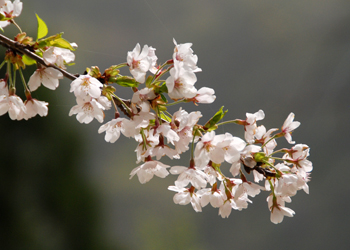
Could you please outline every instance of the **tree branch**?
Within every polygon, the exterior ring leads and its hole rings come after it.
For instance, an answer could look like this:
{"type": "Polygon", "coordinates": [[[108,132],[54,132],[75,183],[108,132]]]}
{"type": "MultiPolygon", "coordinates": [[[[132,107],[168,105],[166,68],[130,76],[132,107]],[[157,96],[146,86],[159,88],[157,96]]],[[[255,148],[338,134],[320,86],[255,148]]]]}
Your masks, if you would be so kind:
{"type": "Polygon", "coordinates": [[[12,40],[1,34],[0,35],[0,45],[7,48],[11,49],[19,53],[20,54],[25,55],[27,56],[46,67],[50,67],[54,68],[59,71],[67,78],[73,81],[77,78],[76,76],[60,68],[55,65],[47,64],[45,62],[42,58],[31,51],[24,45],[12,40]]]}

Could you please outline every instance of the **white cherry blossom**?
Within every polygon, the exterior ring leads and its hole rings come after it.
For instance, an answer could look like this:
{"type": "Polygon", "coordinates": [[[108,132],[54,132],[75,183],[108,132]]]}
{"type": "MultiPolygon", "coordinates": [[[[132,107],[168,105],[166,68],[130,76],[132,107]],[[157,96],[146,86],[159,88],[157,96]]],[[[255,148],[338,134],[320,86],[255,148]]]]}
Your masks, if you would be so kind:
{"type": "Polygon", "coordinates": [[[125,125],[122,123],[127,119],[123,118],[118,118],[110,121],[103,125],[99,128],[98,133],[101,133],[106,132],[105,139],[108,142],[112,143],[116,142],[119,138],[121,133],[123,133],[124,135],[125,129],[125,125]]]}
{"type": "Polygon", "coordinates": [[[62,48],[56,47],[50,47],[50,48],[43,52],[43,58],[46,64],[56,65],[57,66],[62,69],[66,69],[65,64],[68,64],[74,61],[75,59],[75,55],[70,50],[62,48]]]}
{"type": "Polygon", "coordinates": [[[71,116],[75,114],[77,114],[76,118],[79,122],[87,124],[91,122],[94,118],[98,120],[101,124],[102,123],[104,118],[104,114],[103,110],[105,109],[103,105],[99,103],[96,99],[90,98],[89,102],[88,100],[82,99],[78,97],[76,100],[77,101],[77,105],[73,106],[69,112],[69,116],[71,116]]]}
{"type": "Polygon", "coordinates": [[[7,83],[2,79],[0,79],[0,96],[2,95],[4,95],[8,96],[9,95],[9,91],[7,83]]]}
{"type": "Polygon", "coordinates": [[[175,204],[186,205],[190,203],[195,211],[197,212],[201,212],[202,210],[200,202],[200,196],[195,193],[194,191],[194,187],[188,188],[190,189],[181,187],[177,186],[170,186],[169,185],[168,190],[170,190],[178,193],[174,195],[173,200],[175,204]]]}
{"type": "Polygon", "coordinates": [[[27,120],[37,115],[38,113],[41,117],[46,116],[47,116],[48,112],[48,104],[47,102],[36,100],[38,99],[30,98],[32,99],[27,99],[24,104],[25,104],[26,108],[26,112],[24,115],[24,119],[27,120]]]}
{"type": "Polygon", "coordinates": [[[282,132],[288,143],[293,144],[296,142],[294,141],[292,141],[292,137],[291,135],[292,131],[299,127],[300,126],[300,122],[296,121],[293,121],[295,116],[294,113],[290,113],[286,120],[285,121],[282,127],[282,132]]]}
{"type": "Polygon", "coordinates": [[[208,178],[206,174],[200,170],[199,170],[194,167],[190,168],[182,166],[174,166],[170,169],[170,173],[174,175],[179,174],[178,178],[175,182],[176,186],[181,187],[186,187],[189,183],[196,188],[199,189],[206,187],[207,183],[206,179],[208,178]]]}
{"type": "Polygon", "coordinates": [[[170,98],[175,100],[185,98],[189,99],[195,97],[197,91],[194,85],[197,80],[197,78],[195,74],[191,71],[187,70],[182,66],[184,66],[182,62],[174,61],[174,67],[169,71],[170,75],[166,80],[166,85],[168,89],[168,94],[170,98]]]}
{"type": "Polygon", "coordinates": [[[256,122],[257,121],[264,119],[265,115],[263,111],[264,110],[259,110],[259,111],[253,114],[249,113],[246,113],[247,118],[245,121],[245,127],[244,125],[245,131],[245,140],[249,143],[254,143],[254,135],[255,135],[257,131],[257,127],[256,122]]]}
{"type": "Polygon", "coordinates": [[[197,67],[197,63],[198,59],[197,55],[193,55],[193,50],[191,49],[192,43],[179,44],[178,45],[174,38],[173,41],[175,45],[173,57],[174,62],[176,61],[183,62],[184,67],[188,70],[194,72],[199,72],[202,70],[201,69],[197,67]]]}
{"type": "Polygon", "coordinates": [[[209,104],[214,102],[216,98],[214,89],[206,87],[203,87],[197,91],[196,96],[192,98],[192,99],[194,103],[198,103],[209,104]]]}
{"type": "Polygon", "coordinates": [[[155,175],[161,178],[165,178],[169,173],[167,170],[170,166],[164,164],[158,161],[156,161],[150,160],[152,161],[148,161],[141,165],[133,169],[130,174],[130,180],[136,173],[141,184],[144,184],[152,179],[154,175],[155,175]]]}
{"type": "Polygon", "coordinates": [[[133,95],[131,102],[136,104],[140,107],[142,111],[147,112],[148,112],[151,110],[151,106],[149,100],[153,100],[156,96],[156,95],[154,92],[154,90],[147,88],[143,88],[143,89],[136,91],[133,95]]]}
{"type": "Polygon", "coordinates": [[[214,190],[211,188],[206,188],[198,191],[197,194],[201,196],[201,206],[204,207],[209,203],[210,203],[212,207],[217,208],[221,207],[224,203],[225,200],[227,199],[225,193],[223,192],[219,189],[213,188],[216,190],[214,190]]]}
{"type": "Polygon", "coordinates": [[[271,214],[270,220],[275,224],[281,223],[283,220],[284,216],[292,217],[295,213],[292,209],[285,207],[285,202],[289,202],[292,200],[288,197],[277,196],[270,195],[267,199],[269,210],[270,208],[271,214]]]}
{"type": "Polygon", "coordinates": [[[54,90],[58,87],[59,83],[59,79],[63,79],[63,74],[59,71],[51,67],[46,68],[47,67],[42,67],[36,70],[30,78],[28,84],[29,90],[34,91],[42,84],[47,88],[53,90],[54,90]]]}
{"type": "Polygon", "coordinates": [[[146,45],[145,44],[141,52],[141,48],[140,44],[137,44],[133,50],[134,51],[129,51],[127,54],[127,61],[129,68],[130,72],[137,82],[144,83],[145,81],[146,72],[152,68],[152,64],[155,58],[154,57],[155,55],[153,56],[152,52],[150,53],[150,48],[146,45]],[[151,59],[148,55],[151,54],[151,59]]]}
{"type": "Polygon", "coordinates": [[[70,92],[74,92],[74,93],[77,98],[81,98],[83,99],[88,97],[88,99],[91,97],[96,98],[100,97],[101,93],[102,83],[95,78],[89,75],[80,75],[78,78],[73,81],[72,81],[71,85],[70,92]]]}

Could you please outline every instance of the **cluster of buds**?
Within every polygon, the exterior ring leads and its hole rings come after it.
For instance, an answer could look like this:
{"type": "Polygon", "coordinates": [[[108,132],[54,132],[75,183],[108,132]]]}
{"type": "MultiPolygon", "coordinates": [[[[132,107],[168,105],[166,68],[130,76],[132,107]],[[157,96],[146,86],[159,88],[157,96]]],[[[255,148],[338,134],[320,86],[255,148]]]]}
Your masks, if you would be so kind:
{"type": "MultiPolygon", "coordinates": [[[[294,114],[290,112],[279,133],[277,128],[267,129],[262,125],[258,126],[257,122],[263,120],[266,114],[261,110],[253,114],[247,113],[245,118],[221,122],[227,112],[222,108],[203,125],[199,121],[202,116],[201,111],[187,112],[181,107],[172,114],[167,111],[169,106],[190,102],[210,104],[216,99],[214,90],[205,86],[197,91],[195,84],[197,80],[196,74],[202,70],[197,66],[198,58],[193,52],[191,43],[178,44],[174,39],[174,50],[170,59],[161,65],[157,63],[156,49],[146,45],[142,48],[138,43],[133,50],[128,52],[125,63],[110,66],[103,72],[96,66],[89,68],[81,75],[73,76],[65,71],[67,65],[73,62],[75,58],[73,52],[78,46],[74,43],[69,43],[59,34],[44,38],[47,34],[46,24],[38,17],[38,37],[35,41],[22,32],[15,37],[16,46],[12,47],[6,43],[9,48],[2,66],[7,62],[7,72],[5,78],[0,81],[0,115],[8,112],[11,119],[28,119],[38,114],[45,117],[48,113],[48,103],[31,98],[31,93],[41,85],[53,90],[58,87],[60,79],[68,75],[72,81],[70,91],[74,93],[77,104],[71,108],[69,115],[76,115],[78,122],[88,124],[95,119],[102,124],[105,119],[104,111],[115,107],[115,116],[98,128],[98,133],[105,133],[106,142],[115,143],[123,135],[133,139],[138,143],[135,152],[138,166],[131,171],[130,180],[135,174],[142,185],[156,176],[164,178],[170,174],[179,175],[174,184],[167,189],[176,192],[173,200],[176,204],[185,205],[190,203],[196,212],[200,212],[209,203],[215,208],[219,208],[219,215],[224,218],[229,216],[232,209],[241,210],[248,207],[251,202],[250,197],[254,197],[262,191],[268,191],[267,203],[273,223],[280,223],[285,216],[293,217],[294,211],[284,205],[301,189],[309,193],[308,183],[313,164],[307,159],[309,155],[309,147],[304,144],[297,144],[290,148],[283,148],[276,150],[277,144],[276,139],[284,137],[289,144],[294,144],[291,134],[301,124],[294,120],[294,114]],[[229,123],[241,125],[244,129],[244,140],[229,133],[216,134],[215,130],[220,126],[229,123]],[[179,159],[182,153],[190,151],[189,166],[169,166],[159,161],[165,156],[171,159],[179,159]],[[15,93],[15,78],[17,70],[20,74],[27,100],[23,102],[15,93]],[[119,97],[116,87],[130,87],[133,91],[133,95],[129,101],[119,97]],[[22,72],[26,65],[36,64],[37,68],[26,85],[22,72]],[[131,76],[120,75],[121,67],[128,67],[131,76]],[[222,171],[226,164],[230,165],[229,171],[222,171]],[[229,172],[231,176],[226,176],[223,172],[229,172]],[[246,177],[253,174],[251,181],[246,177]]],[[[20,1],[16,0],[13,4],[9,1],[0,1],[3,22],[14,23],[13,19],[22,7],[20,1]],[[12,8],[12,15],[8,12],[12,8]]]]}

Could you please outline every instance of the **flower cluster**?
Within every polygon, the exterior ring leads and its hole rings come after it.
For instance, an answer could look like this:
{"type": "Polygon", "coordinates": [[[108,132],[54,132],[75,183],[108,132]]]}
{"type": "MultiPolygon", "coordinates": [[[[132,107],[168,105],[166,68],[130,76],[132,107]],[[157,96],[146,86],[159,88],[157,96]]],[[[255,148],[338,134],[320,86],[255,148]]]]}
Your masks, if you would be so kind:
{"type": "MultiPolygon", "coordinates": [[[[291,135],[294,130],[300,126],[300,122],[294,121],[294,114],[290,112],[279,133],[277,128],[267,129],[262,125],[258,126],[257,122],[265,118],[265,112],[247,113],[245,118],[221,122],[227,112],[222,108],[203,125],[199,121],[202,116],[200,111],[188,112],[181,107],[174,114],[167,111],[169,106],[188,102],[210,104],[216,99],[214,90],[205,86],[197,91],[195,84],[197,80],[196,74],[202,70],[197,66],[198,58],[193,52],[191,43],[178,44],[174,39],[175,47],[170,59],[160,65],[155,53],[156,49],[145,44],[142,48],[138,43],[133,50],[128,52],[125,63],[110,66],[103,72],[96,66],[89,68],[81,75],[70,75],[65,70],[75,59],[73,52],[78,46],[74,43],[69,43],[59,34],[44,38],[47,34],[46,24],[38,17],[38,36],[36,42],[21,31],[15,38],[17,45],[6,52],[5,60],[0,66],[7,64],[7,72],[4,78],[0,80],[0,115],[8,113],[12,120],[28,119],[37,115],[44,116],[48,114],[48,103],[34,99],[31,95],[41,84],[52,90],[56,89],[64,75],[71,79],[70,91],[74,94],[77,104],[70,109],[69,116],[75,115],[78,122],[88,124],[95,119],[101,123],[105,120],[105,111],[114,107],[115,111],[114,117],[98,128],[98,133],[105,133],[106,142],[115,143],[122,135],[134,139],[137,143],[135,151],[138,166],[131,171],[130,179],[136,175],[141,184],[147,183],[155,176],[164,178],[170,174],[178,176],[174,184],[167,189],[176,192],[173,199],[176,204],[185,205],[190,203],[195,211],[199,212],[210,203],[215,208],[219,208],[218,214],[224,218],[228,217],[232,210],[241,210],[247,208],[252,199],[262,191],[268,191],[267,203],[272,223],[280,223],[285,216],[293,217],[294,211],[284,205],[300,190],[309,191],[308,183],[312,169],[312,164],[308,159],[310,148],[304,144],[297,144],[289,148],[277,149],[277,138],[284,137],[289,144],[295,144],[291,135]],[[220,126],[229,123],[242,125],[244,129],[244,140],[229,133],[218,134],[214,131],[220,126]],[[189,166],[169,166],[161,162],[162,156],[178,160],[186,151],[190,151],[189,166]],[[16,95],[16,73],[19,72],[25,90],[26,102],[16,95]],[[133,93],[131,100],[121,99],[115,86],[132,88],[133,93]],[[34,64],[37,66],[27,85],[22,72],[25,66],[34,64]],[[121,67],[128,67],[132,76],[120,75],[121,67]],[[221,171],[228,163],[229,167],[227,171],[221,171]],[[226,176],[223,172],[229,172],[231,176],[226,176]]],[[[0,1],[0,27],[4,27],[11,23],[21,13],[22,3],[18,0],[13,1],[0,1]]]]}

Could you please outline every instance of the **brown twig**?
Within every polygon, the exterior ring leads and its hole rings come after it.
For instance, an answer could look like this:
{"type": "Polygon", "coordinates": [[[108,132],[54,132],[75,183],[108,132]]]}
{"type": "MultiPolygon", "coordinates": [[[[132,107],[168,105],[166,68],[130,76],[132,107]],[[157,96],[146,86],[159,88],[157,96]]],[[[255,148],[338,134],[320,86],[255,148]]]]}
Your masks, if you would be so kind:
{"type": "Polygon", "coordinates": [[[12,49],[20,54],[25,55],[46,67],[51,67],[56,69],[62,73],[65,77],[73,81],[77,78],[76,76],[60,68],[55,65],[47,64],[46,63],[42,58],[31,51],[24,45],[12,40],[1,34],[0,35],[0,44],[5,47],[8,48],[12,49]]]}

